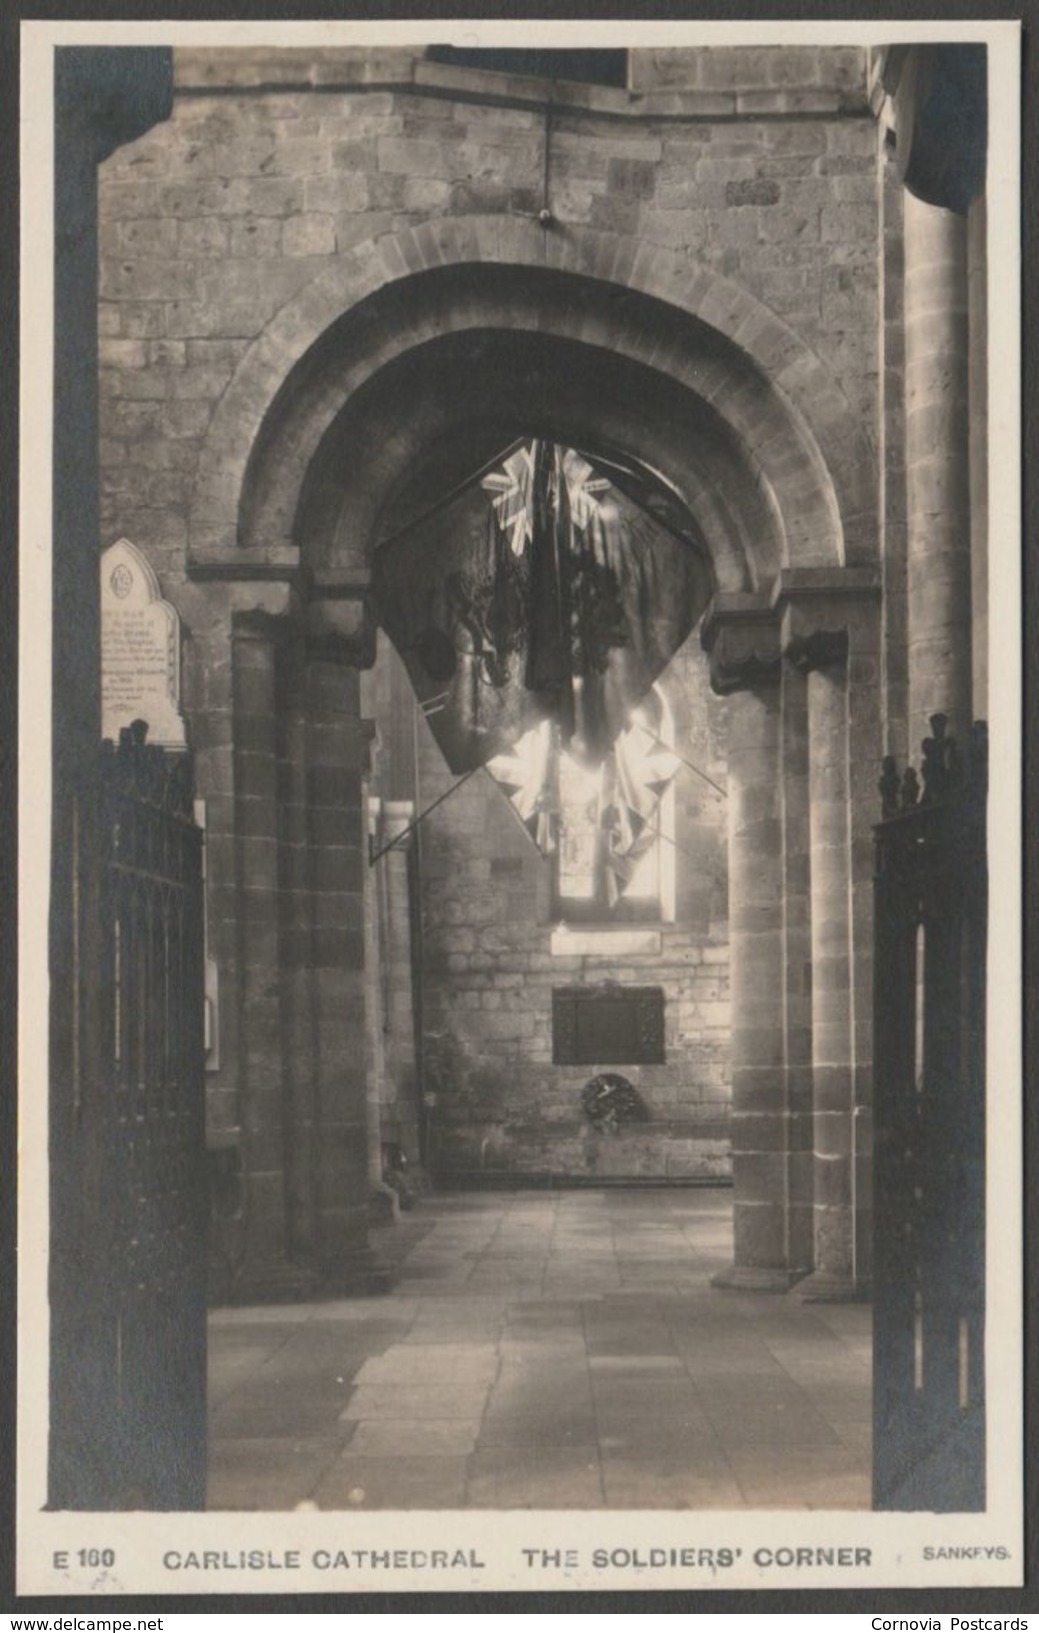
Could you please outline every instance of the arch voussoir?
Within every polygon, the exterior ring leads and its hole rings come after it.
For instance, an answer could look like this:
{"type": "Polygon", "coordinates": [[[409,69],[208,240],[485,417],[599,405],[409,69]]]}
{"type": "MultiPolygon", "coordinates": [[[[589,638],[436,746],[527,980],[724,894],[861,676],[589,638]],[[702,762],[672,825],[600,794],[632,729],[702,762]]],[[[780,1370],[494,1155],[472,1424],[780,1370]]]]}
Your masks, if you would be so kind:
{"type": "MultiPolygon", "coordinates": [[[[573,225],[548,231],[532,220],[469,216],[380,234],[352,249],[284,304],[245,354],[213,416],[202,457],[189,530],[191,551],[227,548],[238,536],[239,510],[251,455],[299,361],[357,304],[391,286],[454,268],[528,268],[593,279],[601,288],[637,292],[685,313],[699,328],[716,332],[743,356],[750,371],[737,383],[700,357],[692,368],[670,348],[660,348],[651,366],[680,378],[721,413],[737,412],[733,435],[747,437],[755,428],[766,444],[786,430],[783,460],[800,458],[818,489],[829,488],[832,501],[815,504],[790,527],[791,547],[808,531],[810,560],[827,553],[836,566],[845,558],[844,525],[855,518],[857,551],[869,526],[873,451],[826,367],[791,328],[736,282],[671,250],[619,234],[573,225]],[[827,513],[831,544],[821,542],[822,514],[827,513]],[[762,397],[758,401],[750,376],[762,380],[762,397]]],[[[591,335],[596,325],[584,301],[574,301],[573,333],[591,335]]],[[[785,507],[774,474],[768,477],[785,507]]]]}

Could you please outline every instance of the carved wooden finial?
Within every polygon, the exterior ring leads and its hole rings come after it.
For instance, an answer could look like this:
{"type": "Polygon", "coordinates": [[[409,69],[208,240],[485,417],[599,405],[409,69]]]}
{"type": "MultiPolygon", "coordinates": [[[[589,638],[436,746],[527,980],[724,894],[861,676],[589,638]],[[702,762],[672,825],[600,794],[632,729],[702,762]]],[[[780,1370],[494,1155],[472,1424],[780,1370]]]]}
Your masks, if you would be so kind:
{"type": "Polygon", "coordinates": [[[972,799],[983,802],[987,789],[988,743],[987,724],[983,721],[974,721],[966,754],[962,754],[955,738],[948,734],[948,715],[937,713],[930,717],[931,735],[922,740],[920,772],[909,766],[900,774],[895,756],[885,756],[882,762],[882,773],[878,786],[881,798],[881,821],[887,821],[922,806],[927,807],[948,802],[969,793],[972,799]]]}
{"type": "Polygon", "coordinates": [[[898,814],[900,782],[895,757],[887,754],[882,761],[882,775],[878,786],[881,797],[882,816],[885,820],[898,814]]]}
{"type": "Polygon", "coordinates": [[[914,768],[910,766],[905,769],[902,781],[901,798],[901,809],[905,811],[914,809],[919,801],[920,797],[920,780],[914,768]]]}
{"type": "Polygon", "coordinates": [[[930,716],[932,736],[923,740],[921,771],[924,789],[923,798],[928,805],[948,798],[962,785],[962,765],[956,740],[947,734],[948,717],[940,712],[930,716]]]}

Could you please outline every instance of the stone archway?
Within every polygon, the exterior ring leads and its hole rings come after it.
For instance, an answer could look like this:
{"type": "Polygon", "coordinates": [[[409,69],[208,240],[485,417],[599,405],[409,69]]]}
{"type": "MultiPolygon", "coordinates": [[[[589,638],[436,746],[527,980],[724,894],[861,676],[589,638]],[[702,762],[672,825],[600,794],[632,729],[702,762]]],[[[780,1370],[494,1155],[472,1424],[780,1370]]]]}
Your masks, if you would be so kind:
{"type": "Polygon", "coordinates": [[[340,1286],[364,1280],[365,1074],[350,1041],[363,1031],[361,782],[366,752],[357,691],[357,667],[371,661],[367,558],[411,470],[491,416],[518,429],[545,427],[655,463],[688,508],[691,539],[709,561],[716,593],[704,627],[716,688],[730,695],[730,849],[735,1255],[726,1283],[780,1289],[814,1270],[820,1291],[849,1291],[867,1279],[870,948],[869,794],[879,756],[873,458],[869,446],[822,365],[783,324],[736,286],[655,249],[572,228],[558,237],[517,224],[474,220],[379,239],[350,254],[285,307],[245,356],[211,423],[189,528],[191,574],[226,595],[233,641],[207,668],[225,679],[233,759],[233,843],[242,890],[239,969],[244,1122],[253,1121],[256,1281],[268,1281],[282,1242],[340,1286]],[[516,336],[541,369],[514,392],[516,336]],[[564,352],[573,358],[569,396],[547,363],[564,352]],[[474,345],[486,376],[474,386],[474,345]]]}
{"type": "MultiPolygon", "coordinates": [[[[213,416],[202,453],[189,526],[189,551],[203,563],[244,542],[239,536],[240,507],[249,464],[272,409],[284,408],[305,357],[318,362],[322,341],[369,298],[407,288],[404,304],[412,307],[402,333],[388,338],[373,358],[357,357],[347,384],[354,390],[370,369],[441,329],[435,324],[423,332],[415,280],[453,268],[510,268],[568,275],[614,295],[643,296],[686,317],[731,347],[729,366],[707,372],[701,363],[697,383],[700,394],[747,434],[758,418],[756,441],[763,447],[772,433],[799,478],[801,501],[814,489],[826,493],[837,540],[836,559],[851,564],[873,561],[876,545],[875,455],[853,412],[823,363],[785,323],[736,283],[667,250],[613,234],[571,225],[556,232],[495,217],[471,217],[378,236],[351,250],[283,306],[246,353],[213,416]],[[770,420],[765,427],[746,369],[732,369],[732,357],[744,359],[752,376],[769,381],[770,420]]],[[[681,339],[662,349],[652,318],[644,316],[625,340],[630,354],[680,378],[690,363],[681,339]]],[[[455,323],[479,323],[478,290],[469,279],[470,301],[455,302],[455,323]]],[[[572,304],[559,329],[586,333],[593,313],[572,304]]],[[[624,318],[621,302],[607,302],[606,331],[614,345],[624,318]]],[[[334,413],[335,395],[324,406],[327,417],[334,413]]],[[[799,488],[792,481],[787,489],[792,502],[799,488]]],[[[809,548],[807,559],[825,559],[809,548]]]]}

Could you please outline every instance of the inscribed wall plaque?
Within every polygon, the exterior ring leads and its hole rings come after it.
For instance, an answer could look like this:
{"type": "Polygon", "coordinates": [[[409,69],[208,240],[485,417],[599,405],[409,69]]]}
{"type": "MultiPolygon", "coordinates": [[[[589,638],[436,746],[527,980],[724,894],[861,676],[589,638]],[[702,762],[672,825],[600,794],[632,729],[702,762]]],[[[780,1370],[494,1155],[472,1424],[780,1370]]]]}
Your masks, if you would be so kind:
{"type": "Polygon", "coordinates": [[[599,986],[558,988],[553,991],[553,1064],[658,1064],[664,1062],[664,993],[661,987],[622,987],[606,984],[599,986]]]}
{"type": "Polygon", "coordinates": [[[102,737],[118,741],[119,731],[139,718],[148,724],[150,742],[174,749],[186,747],[185,729],[180,710],[180,625],[177,610],[162,598],[156,576],[141,552],[123,537],[101,555],[102,737]]]}

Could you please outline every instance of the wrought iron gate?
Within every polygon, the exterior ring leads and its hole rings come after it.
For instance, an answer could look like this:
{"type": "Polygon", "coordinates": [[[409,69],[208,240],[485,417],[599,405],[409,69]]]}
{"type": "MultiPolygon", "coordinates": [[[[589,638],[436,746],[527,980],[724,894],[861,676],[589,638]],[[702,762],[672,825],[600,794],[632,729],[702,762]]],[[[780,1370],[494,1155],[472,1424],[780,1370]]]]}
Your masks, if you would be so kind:
{"type": "Polygon", "coordinates": [[[194,822],[191,759],[145,743],[147,727],[138,722],[101,753],[94,937],[96,964],[78,971],[79,1006],[94,1022],[83,1030],[92,1057],[75,1119],[65,1132],[74,1149],[54,1153],[74,1205],[62,1214],[66,1225],[76,1220],[86,1242],[62,1242],[60,1220],[54,1222],[52,1344],[63,1348],[52,1376],[76,1395],[75,1422],[65,1401],[56,1403],[66,1440],[59,1489],[52,1483],[51,1506],[100,1508],[189,1509],[205,1506],[205,1298],[204,999],[201,832],[194,822]]]}
{"type": "Polygon", "coordinates": [[[876,834],[874,1024],[875,1093],[874,1506],[881,1510],[977,1511],[985,1505],[984,1314],[986,840],[987,755],[984,726],[976,726],[968,757],[961,761],[942,716],[933,716],[919,778],[911,768],[899,777],[893,760],[884,761],[882,820],[876,834]]]}

